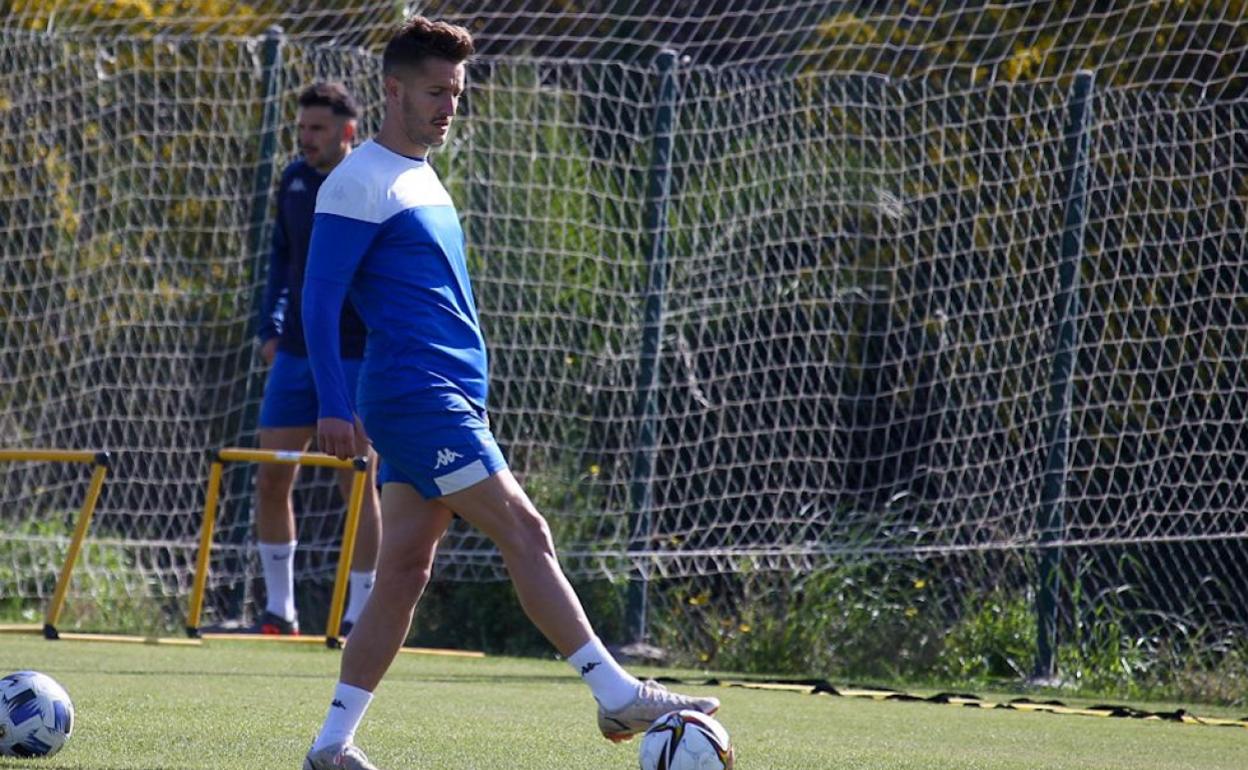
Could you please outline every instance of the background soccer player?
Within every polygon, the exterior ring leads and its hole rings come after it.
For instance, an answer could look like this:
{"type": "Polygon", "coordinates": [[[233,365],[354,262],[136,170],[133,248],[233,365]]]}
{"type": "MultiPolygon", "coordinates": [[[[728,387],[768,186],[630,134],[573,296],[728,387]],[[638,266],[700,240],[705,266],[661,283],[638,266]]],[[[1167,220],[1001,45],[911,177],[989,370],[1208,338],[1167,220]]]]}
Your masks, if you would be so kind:
{"type": "MultiPolygon", "coordinates": [[[[298,98],[297,136],[301,157],[285,168],[279,186],[268,281],[260,313],[259,333],[262,357],[270,366],[259,421],[259,445],[261,449],[303,451],[311,444],[318,414],[316,392],[303,335],[301,297],[317,193],[325,177],[350,153],[360,108],[341,83],[317,83],[306,88],[298,98]]],[[[258,632],[270,634],[298,634],[298,628],[293,591],[293,564],[297,544],[292,495],[297,466],[260,463],[257,473],[257,529],[266,589],[266,607],[257,624],[258,632]]],[[[375,575],[380,525],[375,485],[371,474],[365,491],[350,577],[349,601],[343,617],[342,634],[349,633],[371,591],[375,575]]],[[[354,383],[363,356],[365,328],[354,308],[347,302],[339,313],[340,345],[337,349],[348,380],[354,383]]],[[[352,470],[339,471],[339,484],[344,500],[348,499],[352,470]]]]}
{"type": "Polygon", "coordinates": [[[385,532],[374,591],[344,651],[339,681],[324,725],[304,763],[304,770],[336,768],[376,769],[351,741],[374,691],[407,635],[416,604],[429,579],[438,541],[456,514],[486,534],[499,549],[526,614],[589,685],[599,705],[598,727],[612,741],[630,738],[663,713],[684,707],[713,713],[719,701],[679,696],[652,682],[641,683],[621,668],[594,634],[577,596],[560,568],[547,523],[509,471],[486,420],[487,357],[463,250],[463,234],[454,205],[426,158],[430,148],[445,142],[465,84],[465,62],[473,52],[472,36],[462,27],[415,17],[388,42],[383,57],[385,112],[380,133],[353,152],[329,177],[319,195],[304,291],[305,330],[320,402],[318,441],[320,449],[345,459],[364,450],[370,437],[382,457],[379,479],[385,532]],[[335,353],[339,344],[338,312],[348,290],[369,329],[364,363],[355,399],[335,353]]]}

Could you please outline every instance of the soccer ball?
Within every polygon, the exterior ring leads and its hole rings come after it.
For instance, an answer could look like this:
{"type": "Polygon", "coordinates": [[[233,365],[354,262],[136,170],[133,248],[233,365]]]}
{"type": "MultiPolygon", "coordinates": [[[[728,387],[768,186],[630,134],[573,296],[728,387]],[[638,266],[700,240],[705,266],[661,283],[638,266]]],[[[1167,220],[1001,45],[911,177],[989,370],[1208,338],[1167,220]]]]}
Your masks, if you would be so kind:
{"type": "Polygon", "coordinates": [[[643,736],[640,751],[640,770],[730,770],[734,763],[734,751],[728,734],[722,725],[710,716],[694,710],[681,710],[667,713],[656,720],[643,736]]]}
{"type": "Polygon", "coordinates": [[[32,757],[49,756],[58,752],[70,738],[73,725],[73,706],[66,691],[52,678],[34,671],[21,671],[0,678],[0,756],[32,757]]]}

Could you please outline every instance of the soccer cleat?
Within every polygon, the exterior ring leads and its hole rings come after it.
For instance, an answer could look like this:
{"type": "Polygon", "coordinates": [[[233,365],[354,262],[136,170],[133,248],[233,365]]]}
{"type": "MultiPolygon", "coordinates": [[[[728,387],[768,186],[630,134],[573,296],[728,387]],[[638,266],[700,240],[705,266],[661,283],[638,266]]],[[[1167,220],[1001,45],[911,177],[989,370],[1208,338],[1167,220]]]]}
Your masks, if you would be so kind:
{"type": "Polygon", "coordinates": [[[266,635],[299,636],[300,632],[297,619],[292,621],[288,621],[276,614],[266,610],[253,628],[251,632],[266,635]]]}
{"type": "Polygon", "coordinates": [[[380,770],[371,763],[360,749],[350,743],[334,746],[328,746],[319,750],[310,750],[305,758],[302,770],[380,770]]]}
{"type": "Polygon", "coordinates": [[[720,704],[717,698],[695,698],[674,693],[653,680],[646,680],[642,684],[635,699],[624,707],[609,711],[600,706],[598,712],[598,726],[604,737],[614,742],[627,741],[635,735],[646,731],[653,722],[661,716],[672,711],[691,709],[711,716],[718,710],[720,704]]]}
{"type": "Polygon", "coordinates": [[[345,639],[349,636],[354,625],[352,621],[344,620],[340,623],[338,635],[340,638],[345,639]]]}

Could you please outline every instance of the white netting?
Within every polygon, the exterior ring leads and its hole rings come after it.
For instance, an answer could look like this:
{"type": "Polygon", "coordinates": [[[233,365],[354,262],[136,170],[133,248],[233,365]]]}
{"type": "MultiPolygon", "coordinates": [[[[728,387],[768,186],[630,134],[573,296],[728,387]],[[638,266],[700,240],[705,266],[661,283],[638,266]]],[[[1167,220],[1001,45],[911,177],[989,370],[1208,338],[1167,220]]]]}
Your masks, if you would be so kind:
{"type": "Polygon", "coordinates": [[[868,71],[895,78],[923,77],[1036,81],[1059,80],[1080,68],[1097,69],[1104,84],[1183,90],[1214,96],[1244,93],[1247,9],[1241,0],[1160,3],[1138,0],[1110,3],[1070,1],[1006,3],[966,0],[919,3],[884,0],[722,0],[676,3],[665,0],[608,0],[589,4],[564,0],[324,0],[295,4],[273,0],[186,0],[160,4],[128,0],[102,4],[93,0],[13,0],[2,23],[7,27],[46,33],[85,33],[96,36],[169,34],[222,37],[258,35],[277,24],[293,39],[315,45],[377,48],[407,12],[417,12],[463,24],[473,31],[484,56],[559,58],[596,61],[648,62],[661,49],[673,46],[700,64],[772,69],[856,73],[868,71]]]}
{"type": "MultiPolygon", "coordinates": [[[[1072,73],[1093,68],[1090,178],[1064,541],[1092,582],[1147,584],[1150,608],[1242,621],[1226,599],[1244,584],[1243,451],[1244,220],[1246,3],[1047,3],[612,2],[598,6],[555,1],[410,4],[473,28],[481,51],[452,143],[434,158],[462,212],[493,367],[492,418],[511,461],[551,521],[574,577],[647,574],[672,578],[772,570],[811,573],[847,559],[924,560],[951,581],[1021,583],[1033,548],[1045,466],[1057,272],[1069,177],[1063,143],[1072,73]],[[666,260],[653,451],[646,450],[637,418],[652,237],[647,215],[663,81],[655,55],[676,47],[670,180],[662,242],[666,260]]],[[[176,612],[187,591],[210,449],[251,441],[260,371],[249,338],[256,265],[266,242],[268,188],[256,189],[257,170],[290,160],[294,94],[312,78],[345,79],[366,104],[365,135],[379,120],[377,48],[405,10],[391,1],[288,4],[177,2],[163,19],[142,3],[13,2],[0,27],[0,123],[3,127],[0,427],[13,445],[112,449],[116,459],[81,573],[142,588],[176,612]],[[271,153],[262,144],[266,84],[278,115],[271,153]],[[268,49],[262,33],[275,24],[285,33],[268,49]]],[[[46,554],[85,486],[66,471],[21,465],[2,468],[3,596],[47,597],[57,564],[46,554]]],[[[250,468],[229,470],[210,614],[244,611],[251,601],[250,468]]],[[[332,485],[323,474],[301,490],[301,578],[331,574],[339,524],[332,485]]],[[[501,561],[479,536],[457,527],[441,551],[440,574],[464,580],[501,578],[501,561]]]]}

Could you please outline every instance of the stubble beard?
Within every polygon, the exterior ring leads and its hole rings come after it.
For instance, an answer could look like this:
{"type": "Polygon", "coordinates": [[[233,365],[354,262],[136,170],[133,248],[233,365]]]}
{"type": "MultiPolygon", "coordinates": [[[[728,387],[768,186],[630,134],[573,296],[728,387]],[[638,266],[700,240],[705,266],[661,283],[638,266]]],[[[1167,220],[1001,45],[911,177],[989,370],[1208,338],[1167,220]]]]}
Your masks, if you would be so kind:
{"type": "Polygon", "coordinates": [[[444,144],[446,136],[433,130],[422,132],[410,129],[406,132],[409,141],[416,145],[430,148],[444,144]]]}
{"type": "Polygon", "coordinates": [[[414,116],[411,112],[404,110],[404,132],[407,138],[412,144],[424,147],[428,149],[441,145],[446,141],[447,134],[443,134],[429,121],[424,121],[414,116]]]}
{"type": "Polygon", "coordinates": [[[313,149],[311,153],[304,151],[303,156],[306,162],[319,172],[326,173],[334,168],[345,157],[345,153],[336,147],[326,149],[320,148],[313,149]]]}

